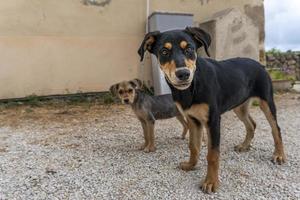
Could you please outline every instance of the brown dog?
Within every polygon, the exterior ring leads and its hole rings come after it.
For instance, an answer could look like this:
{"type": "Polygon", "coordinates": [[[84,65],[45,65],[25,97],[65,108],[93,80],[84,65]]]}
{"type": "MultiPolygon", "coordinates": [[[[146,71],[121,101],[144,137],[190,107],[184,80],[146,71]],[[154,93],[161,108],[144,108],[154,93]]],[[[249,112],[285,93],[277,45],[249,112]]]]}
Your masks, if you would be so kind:
{"type": "Polygon", "coordinates": [[[125,81],[115,84],[110,87],[110,90],[112,94],[120,99],[123,104],[127,104],[131,105],[132,109],[142,125],[145,142],[140,149],[146,152],[151,152],[155,151],[154,136],[154,130],[155,120],[166,119],[176,117],[183,127],[183,130],[181,138],[184,139],[188,131],[187,123],[183,116],[179,113],[173,100],[171,94],[162,95],[158,96],[151,96],[146,94],[141,91],[142,86],[142,82],[137,79],[129,81],[125,81]]]}

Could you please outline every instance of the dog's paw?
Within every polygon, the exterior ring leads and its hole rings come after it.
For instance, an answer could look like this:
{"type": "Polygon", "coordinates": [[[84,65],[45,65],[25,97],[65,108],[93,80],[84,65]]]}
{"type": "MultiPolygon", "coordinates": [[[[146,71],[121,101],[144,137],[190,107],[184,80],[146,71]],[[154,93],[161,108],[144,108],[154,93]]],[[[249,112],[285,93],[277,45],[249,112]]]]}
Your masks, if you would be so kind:
{"type": "Polygon", "coordinates": [[[203,192],[208,193],[216,192],[219,186],[219,182],[217,178],[216,180],[207,178],[201,183],[200,188],[201,188],[203,192]]]}
{"type": "Polygon", "coordinates": [[[234,147],[234,149],[237,153],[238,152],[246,152],[250,150],[250,145],[246,146],[241,144],[237,145],[234,147]]]}
{"type": "Polygon", "coordinates": [[[185,171],[189,171],[194,169],[195,165],[195,164],[188,162],[182,162],[179,164],[179,168],[185,171]]]}
{"type": "Polygon", "coordinates": [[[271,160],[274,164],[278,164],[280,165],[286,162],[286,158],[284,154],[284,153],[275,152],[273,155],[272,160],[271,160]]]}
{"type": "Polygon", "coordinates": [[[156,150],[155,146],[148,146],[143,149],[145,153],[154,152],[156,150]]]}
{"type": "Polygon", "coordinates": [[[146,146],[146,144],[141,145],[138,149],[139,150],[144,150],[146,146]]]}

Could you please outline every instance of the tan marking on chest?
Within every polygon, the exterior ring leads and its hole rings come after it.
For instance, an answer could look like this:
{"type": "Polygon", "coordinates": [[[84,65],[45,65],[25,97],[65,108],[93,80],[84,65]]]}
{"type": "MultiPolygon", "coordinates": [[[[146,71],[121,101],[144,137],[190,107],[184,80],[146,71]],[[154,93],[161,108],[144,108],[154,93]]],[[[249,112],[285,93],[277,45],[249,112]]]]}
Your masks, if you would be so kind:
{"type": "Polygon", "coordinates": [[[193,105],[189,108],[189,109],[185,111],[185,115],[190,116],[191,116],[197,119],[203,123],[207,123],[208,122],[209,112],[209,105],[204,103],[199,104],[193,105]]]}
{"type": "Polygon", "coordinates": [[[181,103],[175,102],[175,104],[179,112],[184,118],[186,121],[186,116],[184,111],[181,105],[179,104],[181,103]]]}

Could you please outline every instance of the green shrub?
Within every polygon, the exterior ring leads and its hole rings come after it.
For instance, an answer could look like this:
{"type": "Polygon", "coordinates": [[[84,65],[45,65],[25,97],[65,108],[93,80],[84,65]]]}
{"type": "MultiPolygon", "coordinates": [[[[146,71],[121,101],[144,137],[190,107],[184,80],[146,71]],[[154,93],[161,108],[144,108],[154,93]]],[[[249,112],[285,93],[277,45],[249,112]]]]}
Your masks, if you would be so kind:
{"type": "Polygon", "coordinates": [[[295,81],[295,77],[294,75],[290,75],[283,72],[284,71],[275,70],[271,70],[270,69],[269,74],[272,80],[288,80],[295,81]]]}
{"type": "Polygon", "coordinates": [[[273,48],[271,49],[267,51],[266,50],[266,54],[279,54],[284,53],[280,50],[275,48],[273,48]]]}

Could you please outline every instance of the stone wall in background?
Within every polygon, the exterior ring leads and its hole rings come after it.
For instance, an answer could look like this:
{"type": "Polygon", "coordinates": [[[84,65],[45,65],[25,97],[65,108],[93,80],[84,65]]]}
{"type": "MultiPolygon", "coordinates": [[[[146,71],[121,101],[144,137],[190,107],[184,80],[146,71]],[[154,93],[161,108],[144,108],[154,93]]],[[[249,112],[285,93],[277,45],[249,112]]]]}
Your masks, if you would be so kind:
{"type": "Polygon", "coordinates": [[[266,66],[268,70],[276,70],[281,71],[287,74],[295,76],[297,80],[300,80],[300,52],[294,52],[290,51],[284,52],[273,51],[269,51],[266,55],[266,66]]]}

